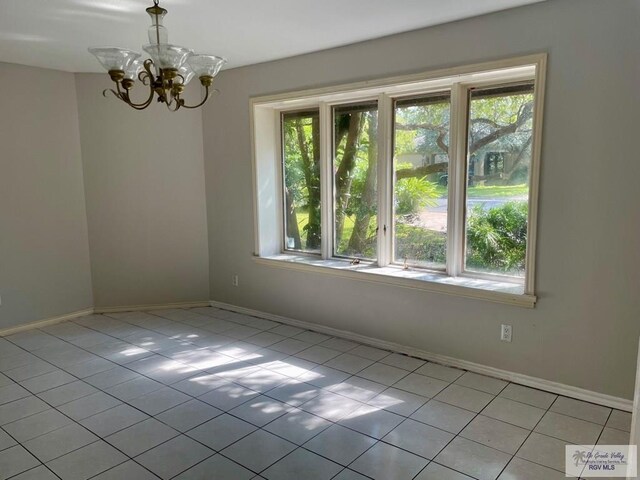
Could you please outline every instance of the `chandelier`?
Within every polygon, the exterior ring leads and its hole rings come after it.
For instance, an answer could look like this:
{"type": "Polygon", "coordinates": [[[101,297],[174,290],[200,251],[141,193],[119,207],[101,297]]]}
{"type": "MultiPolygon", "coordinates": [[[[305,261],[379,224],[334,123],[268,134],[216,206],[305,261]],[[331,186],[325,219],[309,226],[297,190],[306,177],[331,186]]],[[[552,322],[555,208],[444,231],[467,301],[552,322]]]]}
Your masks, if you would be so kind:
{"type": "Polygon", "coordinates": [[[154,0],[154,6],[147,8],[146,12],[150,15],[152,23],[148,30],[148,38],[150,43],[141,47],[151,58],[142,61],[139,53],[126,49],[110,47],[100,47],[88,49],[108,72],[111,79],[115,84],[115,89],[107,89],[102,93],[105,95],[110,92],[136,110],[143,110],[151,104],[155,94],[158,102],[165,104],[169,110],[176,111],[180,108],[198,108],[208,100],[214,77],[226,62],[224,58],[212,55],[198,54],[187,48],[168,43],[168,32],[162,23],[167,10],[159,6],[159,0],[154,0]],[[181,96],[185,87],[194,77],[198,78],[205,91],[202,101],[195,105],[187,105],[181,96]],[[147,100],[136,104],[130,97],[130,93],[138,79],[149,91],[147,100]]]}

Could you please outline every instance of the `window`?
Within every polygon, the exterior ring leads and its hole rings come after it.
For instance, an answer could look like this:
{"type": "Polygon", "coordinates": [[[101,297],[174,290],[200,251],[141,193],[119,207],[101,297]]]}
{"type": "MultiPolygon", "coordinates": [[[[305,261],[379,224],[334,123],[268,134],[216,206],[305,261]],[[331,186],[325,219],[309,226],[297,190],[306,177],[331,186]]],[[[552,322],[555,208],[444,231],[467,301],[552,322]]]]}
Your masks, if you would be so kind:
{"type": "Polygon", "coordinates": [[[521,85],[470,89],[467,149],[467,166],[468,178],[465,203],[465,223],[466,238],[465,263],[467,271],[506,275],[518,278],[524,277],[527,239],[528,209],[530,177],[534,92],[534,84],[529,82],[521,85]]]}
{"type": "Polygon", "coordinates": [[[321,244],[321,217],[320,166],[319,137],[319,114],[317,110],[282,114],[283,157],[282,162],[284,185],[284,223],[285,227],[284,244],[284,249],[288,250],[319,253],[321,244]]]}
{"type": "Polygon", "coordinates": [[[398,277],[428,280],[445,284],[533,296],[537,182],[545,56],[541,55],[490,65],[456,69],[453,74],[414,76],[387,82],[376,82],[252,100],[258,233],[256,249],[260,258],[289,253],[299,257],[288,257],[318,266],[358,265],[359,270],[398,277]],[[280,236],[272,225],[281,225],[280,236]]]}
{"type": "Polygon", "coordinates": [[[394,261],[413,266],[422,266],[442,270],[446,268],[447,221],[448,213],[448,178],[450,122],[451,101],[449,92],[441,92],[433,95],[395,100],[394,113],[394,214],[393,221],[394,261]]]}
{"type": "Polygon", "coordinates": [[[372,260],[377,259],[377,164],[378,160],[377,123],[377,102],[336,106],[333,110],[333,163],[334,179],[333,184],[334,214],[334,255],[340,257],[366,258],[372,260]]]}

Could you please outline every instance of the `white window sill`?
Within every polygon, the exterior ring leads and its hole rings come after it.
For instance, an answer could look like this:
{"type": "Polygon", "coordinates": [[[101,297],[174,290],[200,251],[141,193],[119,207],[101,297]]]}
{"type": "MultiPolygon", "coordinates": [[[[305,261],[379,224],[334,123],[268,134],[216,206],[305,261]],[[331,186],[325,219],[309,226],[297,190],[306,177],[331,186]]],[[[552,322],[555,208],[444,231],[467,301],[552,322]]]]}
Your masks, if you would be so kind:
{"type": "Polygon", "coordinates": [[[451,277],[446,275],[415,269],[404,270],[397,266],[378,267],[377,265],[365,264],[351,265],[349,261],[336,259],[326,260],[303,255],[287,254],[280,254],[267,257],[253,257],[257,263],[273,267],[339,276],[357,280],[391,285],[415,289],[484,300],[529,308],[533,308],[537,300],[536,296],[523,293],[524,287],[519,284],[467,277],[451,277]]]}

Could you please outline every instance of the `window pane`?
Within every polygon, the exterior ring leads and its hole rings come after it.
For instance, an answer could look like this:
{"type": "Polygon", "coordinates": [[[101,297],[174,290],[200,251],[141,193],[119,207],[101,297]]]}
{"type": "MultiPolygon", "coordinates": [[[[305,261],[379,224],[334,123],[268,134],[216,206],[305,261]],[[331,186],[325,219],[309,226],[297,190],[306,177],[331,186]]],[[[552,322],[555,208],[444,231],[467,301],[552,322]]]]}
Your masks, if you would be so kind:
{"type": "Polygon", "coordinates": [[[446,266],[447,217],[448,203],[449,128],[450,120],[450,95],[447,93],[417,98],[398,100],[395,105],[394,146],[394,261],[411,265],[424,266],[443,270],[446,266]]]}
{"type": "Polygon", "coordinates": [[[320,253],[321,243],[321,204],[320,181],[319,122],[319,111],[287,113],[282,115],[283,165],[285,208],[284,216],[285,232],[285,249],[316,253],[320,253]]]}
{"type": "Polygon", "coordinates": [[[466,193],[466,270],[524,277],[526,245],[534,95],[532,84],[471,90],[467,158],[468,183],[466,193]]]}
{"type": "Polygon", "coordinates": [[[377,254],[377,191],[376,187],[377,175],[377,103],[370,103],[335,107],[333,111],[334,125],[334,197],[335,201],[334,218],[335,237],[333,253],[337,256],[342,256],[375,259],[377,254]]]}

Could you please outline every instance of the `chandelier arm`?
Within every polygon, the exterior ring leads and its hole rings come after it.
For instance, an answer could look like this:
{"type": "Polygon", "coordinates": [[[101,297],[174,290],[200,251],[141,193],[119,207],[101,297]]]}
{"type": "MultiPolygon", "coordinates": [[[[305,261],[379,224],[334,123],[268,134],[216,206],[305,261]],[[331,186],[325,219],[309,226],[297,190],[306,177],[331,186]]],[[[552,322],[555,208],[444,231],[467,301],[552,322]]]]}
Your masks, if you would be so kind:
{"type": "Polygon", "coordinates": [[[120,85],[120,82],[117,82],[116,80],[115,85],[116,83],[117,93],[118,95],[121,99],[122,100],[128,103],[129,103],[127,100],[128,95],[122,92],[120,85]]]}
{"type": "Polygon", "coordinates": [[[107,97],[107,93],[111,93],[118,98],[122,100],[121,96],[118,93],[118,92],[112,89],[104,89],[102,93],[104,97],[107,97]]]}
{"type": "Polygon", "coordinates": [[[103,92],[103,96],[107,97],[107,93],[111,93],[119,99],[127,103],[126,96],[122,91],[120,87],[120,83],[118,81],[114,81],[114,82],[116,86],[116,90],[112,89],[105,89],[103,92]]]}
{"type": "Polygon", "coordinates": [[[153,100],[154,90],[152,87],[149,87],[149,95],[145,101],[137,104],[132,102],[129,95],[129,92],[126,93],[126,103],[133,107],[141,110],[147,107],[151,104],[153,100]]]}
{"type": "MultiPolygon", "coordinates": [[[[210,91],[208,86],[205,86],[205,95],[202,101],[198,104],[190,106],[183,103],[182,104],[183,107],[189,109],[193,109],[201,107],[208,99],[210,95],[210,91]]],[[[213,93],[217,93],[220,92],[216,89],[212,90],[213,93]]]]}
{"type": "Polygon", "coordinates": [[[144,103],[138,104],[133,103],[130,99],[127,91],[124,92],[121,90],[119,82],[115,82],[117,90],[111,89],[105,89],[103,92],[103,96],[107,96],[108,93],[111,93],[119,99],[133,108],[137,110],[141,110],[149,106],[153,98],[153,90],[152,90],[149,98],[144,103]]]}
{"type": "MultiPolygon", "coordinates": [[[[129,93],[129,89],[125,89],[123,93],[119,82],[115,82],[117,87],[117,96],[126,103],[130,106],[135,109],[140,110],[147,108],[151,103],[153,99],[154,90],[152,86],[149,85],[150,94],[146,101],[139,103],[134,103],[131,99],[129,93]]],[[[139,73],[139,77],[142,83],[146,85],[143,79],[144,74],[144,78],[148,78],[150,72],[149,67],[146,63],[151,61],[147,60],[144,64],[147,73],[143,72],[139,73]]]]}
{"type": "MultiPolygon", "coordinates": [[[[155,66],[152,60],[150,59],[146,59],[143,63],[143,67],[149,77],[149,78],[153,79],[154,78],[154,74],[151,70],[151,66],[155,66]]],[[[140,75],[144,74],[144,72],[140,72],[139,76],[140,75]]]]}
{"type": "Polygon", "coordinates": [[[169,111],[175,112],[176,111],[180,108],[181,105],[179,100],[177,98],[174,104],[173,97],[172,100],[169,102],[165,103],[169,111]]]}
{"type": "Polygon", "coordinates": [[[143,69],[145,70],[139,72],[138,78],[142,84],[150,88],[153,93],[154,90],[154,81],[155,77],[151,69],[153,65],[153,61],[150,59],[148,59],[143,62],[143,69]]]}
{"type": "Polygon", "coordinates": [[[126,103],[133,108],[137,110],[143,110],[147,108],[151,104],[151,100],[148,101],[143,104],[134,104],[128,101],[126,103]]]}
{"type": "Polygon", "coordinates": [[[150,86],[153,82],[153,78],[149,73],[145,71],[141,71],[138,75],[138,78],[141,83],[146,86],[150,86]]]}

